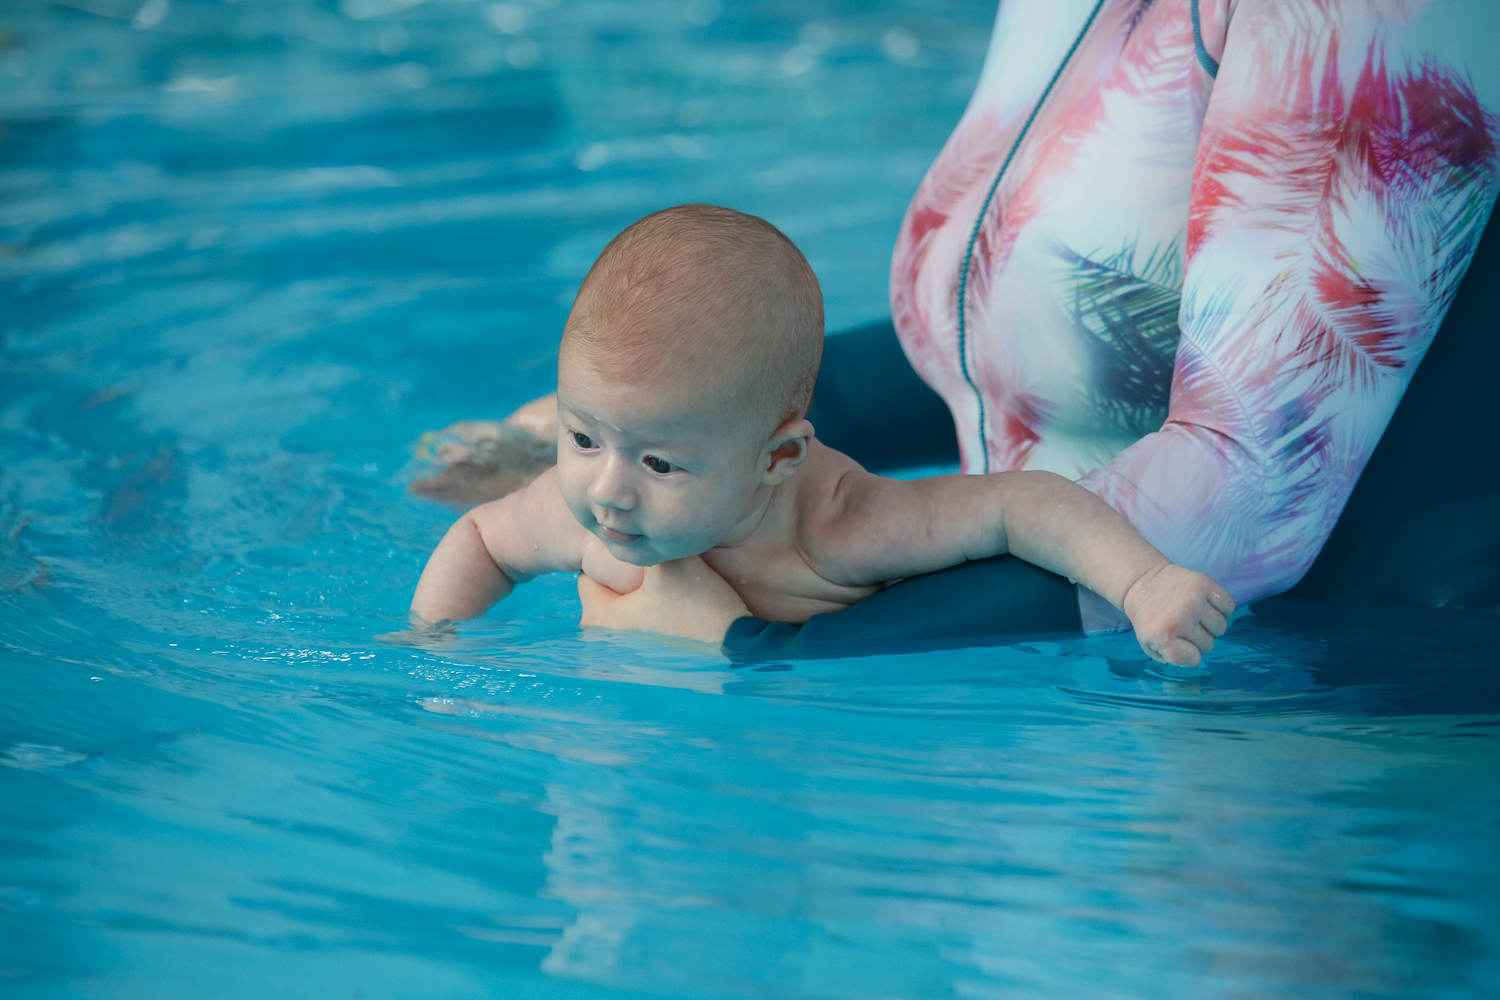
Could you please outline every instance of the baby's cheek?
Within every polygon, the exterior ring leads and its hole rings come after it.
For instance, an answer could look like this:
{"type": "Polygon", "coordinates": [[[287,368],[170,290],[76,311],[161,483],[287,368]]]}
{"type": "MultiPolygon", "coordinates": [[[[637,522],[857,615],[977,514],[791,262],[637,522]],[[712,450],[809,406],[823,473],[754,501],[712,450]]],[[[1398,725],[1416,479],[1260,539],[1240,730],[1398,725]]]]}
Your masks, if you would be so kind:
{"type": "Polygon", "coordinates": [[[677,558],[699,555],[721,544],[731,525],[698,517],[690,524],[684,526],[684,530],[678,535],[681,551],[677,558]]]}
{"type": "Polygon", "coordinates": [[[676,491],[655,496],[648,530],[652,535],[653,545],[658,548],[663,562],[701,554],[717,545],[727,530],[723,498],[704,491],[676,491]]]}
{"type": "Polygon", "coordinates": [[[592,530],[594,525],[589,506],[559,477],[559,485],[565,505],[576,520],[587,529],[592,530]]]}

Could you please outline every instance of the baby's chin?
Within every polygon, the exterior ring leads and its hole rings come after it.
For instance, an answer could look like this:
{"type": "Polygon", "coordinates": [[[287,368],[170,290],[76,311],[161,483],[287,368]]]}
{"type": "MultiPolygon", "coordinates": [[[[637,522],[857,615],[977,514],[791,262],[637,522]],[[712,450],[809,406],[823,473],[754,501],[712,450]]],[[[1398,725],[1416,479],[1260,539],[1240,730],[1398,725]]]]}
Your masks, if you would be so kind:
{"type": "Polygon", "coordinates": [[[662,552],[650,545],[648,540],[643,537],[639,541],[623,543],[599,535],[600,539],[612,556],[623,562],[644,568],[701,554],[706,551],[662,552]]]}
{"type": "Polygon", "coordinates": [[[611,555],[623,562],[640,567],[648,567],[666,560],[653,548],[647,542],[645,536],[639,536],[633,541],[622,541],[610,538],[596,527],[594,533],[611,555]]]}
{"type": "Polygon", "coordinates": [[[621,561],[633,565],[645,568],[656,565],[664,560],[652,552],[647,552],[631,547],[622,546],[616,543],[606,542],[606,547],[611,554],[621,561]]]}

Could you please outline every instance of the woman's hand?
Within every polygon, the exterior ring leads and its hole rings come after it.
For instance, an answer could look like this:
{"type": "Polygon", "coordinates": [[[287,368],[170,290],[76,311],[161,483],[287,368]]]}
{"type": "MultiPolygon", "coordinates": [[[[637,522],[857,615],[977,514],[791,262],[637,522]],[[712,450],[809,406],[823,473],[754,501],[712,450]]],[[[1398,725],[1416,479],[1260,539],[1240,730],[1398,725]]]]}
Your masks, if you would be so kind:
{"type": "Polygon", "coordinates": [[[729,627],[736,619],[751,614],[739,595],[698,556],[646,568],[641,585],[629,593],[619,594],[582,573],[579,577],[578,590],[582,606],[581,624],[587,627],[645,631],[722,644],[729,627]]]}
{"type": "Polygon", "coordinates": [[[417,445],[418,459],[430,463],[433,470],[410,483],[411,492],[457,506],[467,507],[498,498],[520,489],[555,463],[557,421],[555,394],[526,403],[503,421],[463,421],[424,435],[417,445]]]}
{"type": "Polygon", "coordinates": [[[1226,589],[1208,576],[1171,563],[1164,563],[1138,577],[1129,587],[1122,602],[1142,649],[1156,661],[1183,666],[1197,666],[1227,628],[1227,619],[1236,606],[1226,589]]]}

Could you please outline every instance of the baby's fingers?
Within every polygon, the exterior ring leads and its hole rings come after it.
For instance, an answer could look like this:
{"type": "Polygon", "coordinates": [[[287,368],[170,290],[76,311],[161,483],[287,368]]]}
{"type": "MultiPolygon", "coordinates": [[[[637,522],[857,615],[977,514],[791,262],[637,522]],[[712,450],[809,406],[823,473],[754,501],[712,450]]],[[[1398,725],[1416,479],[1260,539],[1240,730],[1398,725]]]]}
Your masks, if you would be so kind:
{"type": "Polygon", "coordinates": [[[1207,597],[1208,602],[1222,615],[1226,617],[1232,614],[1236,607],[1236,603],[1228,593],[1215,587],[1208,592],[1207,597]]]}
{"type": "Polygon", "coordinates": [[[1202,650],[1186,638],[1179,636],[1160,641],[1142,640],[1139,645],[1153,659],[1159,662],[1180,666],[1198,666],[1202,659],[1202,650]]]}
{"type": "Polygon", "coordinates": [[[1211,605],[1210,607],[1206,608],[1200,617],[1200,622],[1204,629],[1213,637],[1218,637],[1223,635],[1227,629],[1228,619],[1226,615],[1211,605]]]}
{"type": "Polygon", "coordinates": [[[1157,661],[1180,666],[1198,666],[1205,655],[1212,650],[1216,636],[1223,633],[1224,625],[1219,623],[1217,632],[1213,631],[1213,626],[1200,621],[1158,638],[1140,637],[1140,645],[1147,654],[1157,661]]]}

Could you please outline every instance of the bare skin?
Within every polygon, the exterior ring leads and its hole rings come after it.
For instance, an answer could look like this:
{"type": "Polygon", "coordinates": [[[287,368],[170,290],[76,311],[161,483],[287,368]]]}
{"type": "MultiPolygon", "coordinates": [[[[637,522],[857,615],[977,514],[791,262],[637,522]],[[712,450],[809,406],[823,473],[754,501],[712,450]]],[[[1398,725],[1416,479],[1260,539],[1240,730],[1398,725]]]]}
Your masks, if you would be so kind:
{"type": "Polygon", "coordinates": [[[582,610],[580,624],[589,627],[645,631],[675,635],[713,643],[721,641],[732,622],[750,613],[744,602],[734,590],[698,556],[648,567],[639,587],[624,594],[611,590],[582,572],[577,580],[582,610]]]}
{"type": "Polygon", "coordinates": [[[633,384],[565,351],[559,366],[558,465],[516,492],[473,509],[452,527],[428,562],[413,598],[413,617],[430,623],[479,615],[518,583],[545,572],[580,572],[585,624],[625,625],[718,642],[741,609],[766,619],[800,622],[815,614],[840,610],[895,580],[1006,552],[1081,582],[1127,613],[1146,654],[1170,664],[1196,665],[1224,631],[1234,606],[1226,590],[1206,576],[1172,564],[1102,501],[1062,476],[1030,471],[903,481],[874,476],[843,454],[819,444],[805,419],[785,420],[767,436],[753,432],[759,416],[747,402],[690,384],[633,384]]]}

